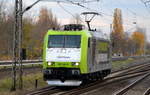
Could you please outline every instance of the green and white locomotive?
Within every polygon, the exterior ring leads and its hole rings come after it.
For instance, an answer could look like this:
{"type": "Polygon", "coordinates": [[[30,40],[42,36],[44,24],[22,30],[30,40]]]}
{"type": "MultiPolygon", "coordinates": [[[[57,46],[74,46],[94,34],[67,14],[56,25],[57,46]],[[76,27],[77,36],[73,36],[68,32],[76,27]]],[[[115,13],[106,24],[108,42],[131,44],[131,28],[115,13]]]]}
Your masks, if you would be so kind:
{"type": "Polygon", "coordinates": [[[49,30],[46,35],[44,40],[43,55],[43,74],[44,80],[48,82],[48,84],[58,86],[77,86],[81,84],[84,80],[93,80],[102,79],[109,74],[110,74],[111,70],[111,55],[110,50],[111,52],[110,42],[109,40],[104,38],[105,37],[101,37],[100,33],[96,31],[91,31],[83,30],[83,25],[78,25],[72,24],[70,25],[65,25],[64,29],[62,30],[49,30]]]}

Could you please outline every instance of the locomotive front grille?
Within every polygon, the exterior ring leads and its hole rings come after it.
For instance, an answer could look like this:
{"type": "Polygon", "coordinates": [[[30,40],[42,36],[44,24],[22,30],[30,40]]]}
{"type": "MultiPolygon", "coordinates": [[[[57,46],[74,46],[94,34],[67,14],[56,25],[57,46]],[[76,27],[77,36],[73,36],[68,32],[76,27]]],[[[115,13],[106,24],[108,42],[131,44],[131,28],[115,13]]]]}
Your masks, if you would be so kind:
{"type": "Polygon", "coordinates": [[[58,79],[62,80],[67,79],[79,79],[80,77],[80,70],[76,68],[47,68],[49,69],[45,69],[43,72],[44,74],[44,78],[45,80],[50,79],[58,79]]]}
{"type": "Polygon", "coordinates": [[[44,74],[49,75],[61,75],[66,76],[75,75],[79,75],[80,74],[80,70],[76,68],[49,68],[45,70],[44,69],[44,74]]]}

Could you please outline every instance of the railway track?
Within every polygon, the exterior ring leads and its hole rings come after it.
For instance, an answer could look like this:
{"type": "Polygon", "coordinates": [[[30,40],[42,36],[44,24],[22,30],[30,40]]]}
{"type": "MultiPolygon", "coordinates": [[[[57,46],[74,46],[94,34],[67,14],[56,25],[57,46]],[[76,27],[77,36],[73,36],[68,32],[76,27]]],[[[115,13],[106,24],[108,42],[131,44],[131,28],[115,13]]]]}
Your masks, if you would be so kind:
{"type": "MultiPolygon", "coordinates": [[[[63,91],[59,89],[54,88],[52,89],[44,89],[40,90],[27,94],[28,95],[77,95],[82,94],[93,91],[96,89],[98,89],[109,86],[113,84],[115,84],[119,82],[120,81],[125,81],[130,80],[139,79],[139,77],[144,77],[145,75],[145,77],[149,75],[150,70],[149,66],[150,68],[150,64],[140,64],[142,65],[138,65],[134,67],[125,69],[121,71],[115,72],[114,72],[108,77],[107,77],[102,81],[100,80],[92,83],[86,84],[76,88],[66,91],[67,90],[63,91]]],[[[118,95],[122,95],[120,94],[115,94],[118,95]]],[[[144,94],[142,95],[146,95],[148,94],[144,94]]]]}
{"type": "Polygon", "coordinates": [[[60,91],[60,89],[55,88],[57,87],[53,87],[47,86],[49,87],[45,87],[31,92],[26,94],[27,95],[46,95],[55,93],[60,91]]]}
{"type": "Polygon", "coordinates": [[[118,91],[115,93],[113,94],[116,95],[123,95],[123,94],[128,92],[128,90],[129,90],[137,84],[141,82],[143,80],[150,75],[150,73],[146,74],[138,79],[134,82],[128,85],[122,89],[118,91]]]}
{"type": "MultiPolygon", "coordinates": [[[[122,81],[127,80],[141,76],[145,75],[145,74],[149,73],[150,69],[146,68],[147,69],[146,71],[144,67],[143,69],[145,70],[138,71],[140,70],[133,72],[128,71],[128,75],[127,73],[126,75],[127,72],[123,72],[125,73],[124,76],[121,72],[121,75],[119,75],[111,77],[106,78],[103,82],[101,82],[99,81],[88,85],[84,87],[77,88],[73,90],[65,92],[66,93],[58,94],[61,95],[77,95],[89,92],[89,91],[94,90],[98,88],[105,87],[103,86],[108,86],[118,82],[118,81],[122,81]]],[[[133,71],[133,70],[134,69],[130,70],[133,71]]]]}
{"type": "Polygon", "coordinates": [[[150,95],[150,86],[144,93],[143,95],[150,95]]]}
{"type": "Polygon", "coordinates": [[[92,90],[94,90],[98,88],[105,87],[103,86],[108,86],[118,82],[118,81],[122,81],[134,78],[140,76],[144,74],[147,74],[145,73],[141,73],[143,74],[138,74],[130,76],[127,76],[123,78],[117,78],[109,80],[106,81],[106,80],[102,82],[98,82],[88,85],[85,87],[77,88],[73,90],[65,92],[66,93],[58,94],[61,95],[78,95],[86,93],[92,90]]]}

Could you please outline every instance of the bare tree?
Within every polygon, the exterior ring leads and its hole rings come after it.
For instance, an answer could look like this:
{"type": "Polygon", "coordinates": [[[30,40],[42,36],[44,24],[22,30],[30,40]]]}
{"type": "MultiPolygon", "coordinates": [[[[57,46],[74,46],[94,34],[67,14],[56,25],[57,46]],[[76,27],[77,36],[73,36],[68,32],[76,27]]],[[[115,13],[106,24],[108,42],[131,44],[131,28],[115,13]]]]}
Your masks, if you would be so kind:
{"type": "MultiPolygon", "coordinates": [[[[57,19],[53,14],[52,11],[45,8],[41,8],[39,16],[39,19],[37,21],[33,21],[33,18],[28,16],[28,17],[23,18],[23,48],[26,49],[27,57],[27,58],[31,58],[40,57],[41,55],[43,39],[44,39],[44,36],[49,29],[58,28],[59,28],[60,24],[59,26],[57,19]]],[[[7,58],[7,59],[11,57],[12,50],[13,44],[13,40],[14,22],[14,17],[12,9],[12,7],[10,12],[8,9],[7,13],[5,12],[3,8],[5,7],[5,3],[4,1],[0,1],[0,34],[0,60],[3,59],[3,60],[7,58]]]]}
{"type": "Polygon", "coordinates": [[[32,41],[34,45],[33,47],[34,49],[33,48],[34,52],[33,55],[37,56],[41,56],[42,47],[43,39],[44,41],[44,36],[49,29],[58,29],[59,27],[59,25],[57,19],[54,15],[51,10],[49,10],[46,8],[41,8],[38,19],[34,28],[32,32],[32,40],[34,41],[32,41]]]}
{"type": "Polygon", "coordinates": [[[9,57],[5,57],[11,54],[10,50],[11,48],[11,42],[12,40],[10,36],[12,36],[12,34],[9,29],[12,25],[13,25],[11,20],[10,19],[8,15],[6,15],[5,8],[5,4],[4,0],[0,1],[0,35],[1,33],[0,37],[1,35],[0,40],[0,45],[1,43],[0,48],[0,53],[2,59],[4,57],[7,58],[9,57]]]}
{"type": "Polygon", "coordinates": [[[135,32],[133,32],[132,37],[131,35],[133,42],[132,44],[134,44],[134,48],[135,52],[133,52],[137,55],[141,55],[144,54],[145,46],[146,39],[145,38],[144,30],[141,28],[137,28],[135,32]]]}

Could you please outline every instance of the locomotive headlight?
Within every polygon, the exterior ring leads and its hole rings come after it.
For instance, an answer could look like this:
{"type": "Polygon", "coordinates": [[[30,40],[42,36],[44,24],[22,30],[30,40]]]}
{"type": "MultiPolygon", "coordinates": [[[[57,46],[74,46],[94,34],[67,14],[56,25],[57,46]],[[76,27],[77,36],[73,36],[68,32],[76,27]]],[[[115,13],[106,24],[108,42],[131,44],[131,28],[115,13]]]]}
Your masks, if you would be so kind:
{"type": "Polygon", "coordinates": [[[79,66],[79,62],[73,62],[72,65],[75,66],[79,66]]]}
{"type": "Polygon", "coordinates": [[[77,66],[80,64],[77,62],[74,64],[77,66]]]}
{"type": "Polygon", "coordinates": [[[48,65],[52,65],[52,62],[48,62],[48,65]]]}

